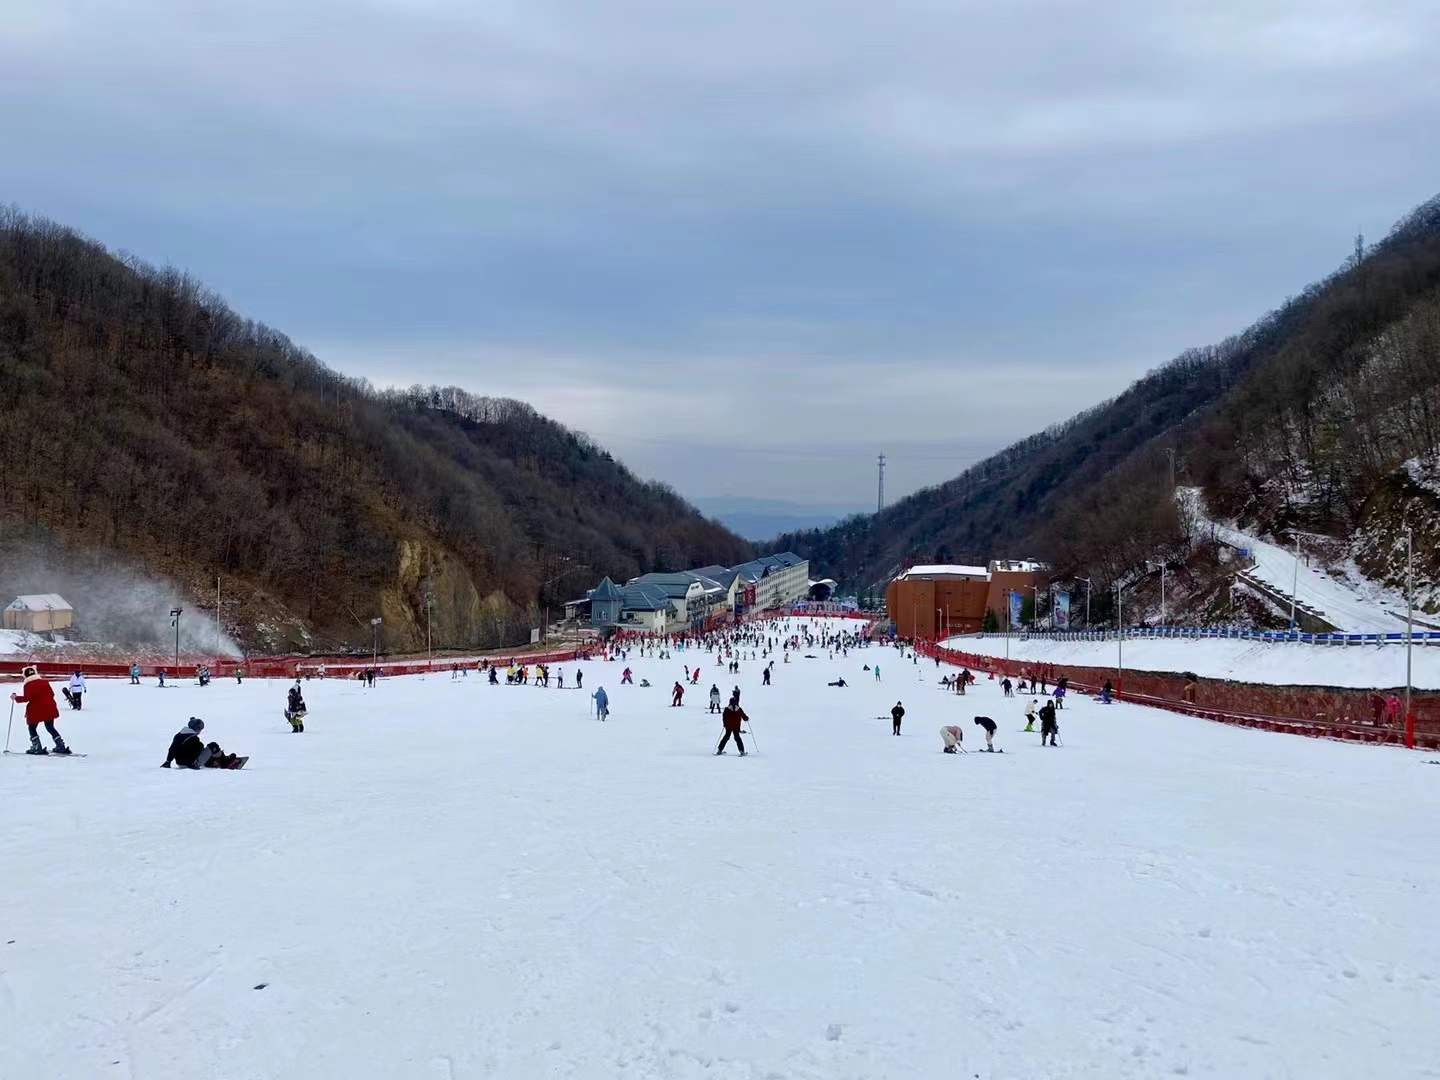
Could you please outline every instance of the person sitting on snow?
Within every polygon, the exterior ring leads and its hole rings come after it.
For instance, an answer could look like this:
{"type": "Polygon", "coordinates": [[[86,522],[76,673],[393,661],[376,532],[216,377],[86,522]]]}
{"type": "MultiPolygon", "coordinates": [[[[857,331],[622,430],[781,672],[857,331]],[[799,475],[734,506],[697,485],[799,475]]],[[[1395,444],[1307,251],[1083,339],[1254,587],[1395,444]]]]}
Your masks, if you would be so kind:
{"type": "Polygon", "coordinates": [[[216,742],[203,743],[199,734],[204,728],[204,721],[198,718],[191,718],[185,727],[173,737],[162,767],[169,768],[172,762],[184,768],[194,769],[209,768],[235,768],[244,761],[233,754],[226,754],[216,742]]]}

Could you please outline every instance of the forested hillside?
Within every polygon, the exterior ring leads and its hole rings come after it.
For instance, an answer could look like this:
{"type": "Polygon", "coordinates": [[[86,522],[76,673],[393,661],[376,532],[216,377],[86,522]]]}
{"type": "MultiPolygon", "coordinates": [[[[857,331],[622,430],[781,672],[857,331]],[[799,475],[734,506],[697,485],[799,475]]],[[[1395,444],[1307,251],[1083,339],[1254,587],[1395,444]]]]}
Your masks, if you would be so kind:
{"type": "Polygon", "coordinates": [[[603,449],[515,401],[477,398],[450,387],[382,393],[331,371],[280,333],[243,318],[186,275],[122,259],[68,229],[9,210],[0,212],[0,551],[0,589],[39,591],[44,584],[5,580],[20,548],[51,545],[62,562],[94,564],[100,552],[183,582],[202,598],[223,574],[240,603],[225,618],[242,640],[272,648],[305,643],[370,642],[370,617],[384,617],[384,642],[394,648],[424,646],[426,596],[432,596],[435,641],[458,646],[511,644],[523,637],[538,603],[556,603],[603,573],[619,579],[648,570],[738,561],[750,555],[749,545],[701,515],[665,486],[641,482],[603,449]],[[271,640],[253,641],[256,623],[272,628],[271,640]]]}
{"type": "Polygon", "coordinates": [[[1091,576],[1100,585],[1142,572],[1147,560],[1183,548],[1188,537],[1172,496],[1172,482],[1200,484],[1212,509],[1276,537],[1296,528],[1340,537],[1372,575],[1395,584],[1399,567],[1392,557],[1401,520],[1434,520],[1434,493],[1407,478],[1406,461],[1434,459],[1440,447],[1440,201],[1439,197],[1411,213],[1388,236],[1235,337],[1215,346],[1190,350],[1146,376],[1119,396],[1002,451],[945,484],[916,493],[877,514],[852,518],[832,528],[784,535],[772,544],[812,557],[816,569],[863,591],[912,561],[981,561],[990,556],[1036,556],[1054,561],[1060,573],[1091,576]]]}

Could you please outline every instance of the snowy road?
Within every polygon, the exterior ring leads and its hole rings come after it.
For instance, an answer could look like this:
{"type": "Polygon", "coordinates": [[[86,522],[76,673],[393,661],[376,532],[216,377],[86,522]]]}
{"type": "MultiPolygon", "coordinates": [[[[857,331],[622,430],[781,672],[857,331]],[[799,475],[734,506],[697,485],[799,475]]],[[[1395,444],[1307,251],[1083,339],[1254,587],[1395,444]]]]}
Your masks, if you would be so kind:
{"type": "Polygon", "coordinates": [[[751,758],[710,755],[720,728],[698,691],[736,683],[711,662],[680,710],[665,705],[683,660],[632,662],[656,688],[618,687],[619,665],[586,663],[586,682],[611,691],[613,721],[593,722],[583,693],[404,677],[367,692],[348,682],[307,683],[307,733],[287,734],[280,682],[167,689],[95,682],[85,712],[61,717],[83,760],[0,759],[5,815],[0,980],[0,1077],[54,1080],[314,1080],[318,1078],[581,1078],[1324,1077],[1440,1075],[1440,942],[1432,931],[1440,892],[1440,770],[1412,753],[1271,735],[1142,709],[1075,701],[1062,715],[1063,748],[1042,750],[992,683],[961,700],[935,688],[936,673],[876,647],[842,660],[795,660],[762,689],[757,661],[738,679],[760,743],[751,758]],[[171,734],[193,713],[226,748],[254,755],[245,772],[159,770],[171,734]],[[977,712],[997,717],[1005,755],[942,756],[937,726],[960,721],[973,747],[977,712]],[[899,739],[882,718],[898,696],[910,711],[899,739]],[[861,666],[879,659],[886,681],[878,687],[861,666]],[[842,670],[853,687],[825,686],[842,670]]]}

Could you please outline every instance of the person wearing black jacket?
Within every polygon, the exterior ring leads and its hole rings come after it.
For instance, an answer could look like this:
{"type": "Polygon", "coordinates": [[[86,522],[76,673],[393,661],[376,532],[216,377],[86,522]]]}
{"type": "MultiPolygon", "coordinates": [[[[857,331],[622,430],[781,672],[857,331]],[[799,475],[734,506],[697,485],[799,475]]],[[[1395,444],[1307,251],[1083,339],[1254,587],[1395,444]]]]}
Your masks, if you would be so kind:
{"type": "Polygon", "coordinates": [[[1039,710],[1041,722],[1042,746],[1046,746],[1048,738],[1048,746],[1057,746],[1056,739],[1058,732],[1058,726],[1055,705],[1052,701],[1047,701],[1039,710]]]}
{"type": "Polygon", "coordinates": [[[891,711],[892,721],[892,734],[898,737],[901,733],[901,724],[905,711],[901,702],[897,701],[891,711]]]}
{"type": "Polygon", "coordinates": [[[304,733],[304,721],[307,711],[298,679],[296,684],[290,688],[287,694],[287,706],[284,712],[285,717],[292,727],[292,733],[304,733]]]}
{"type": "Polygon", "coordinates": [[[994,752],[993,739],[997,725],[993,719],[985,716],[976,716],[973,721],[976,725],[980,726],[985,730],[986,748],[987,752],[994,752]]]}
{"type": "Polygon", "coordinates": [[[204,721],[198,718],[191,718],[186,727],[174,735],[162,767],[169,768],[172,762],[184,768],[194,769],[209,768],[235,768],[238,760],[237,755],[224,753],[216,743],[203,744],[199,734],[204,728],[204,721]]]}

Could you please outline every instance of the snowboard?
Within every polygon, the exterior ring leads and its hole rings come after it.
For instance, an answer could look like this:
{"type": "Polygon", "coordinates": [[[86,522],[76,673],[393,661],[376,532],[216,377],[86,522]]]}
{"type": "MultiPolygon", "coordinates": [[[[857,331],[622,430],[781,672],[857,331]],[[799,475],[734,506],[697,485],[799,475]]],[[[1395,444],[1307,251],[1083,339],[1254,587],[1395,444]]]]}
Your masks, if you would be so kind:
{"type": "Polygon", "coordinates": [[[87,754],[73,751],[69,754],[59,754],[52,752],[42,755],[32,755],[25,751],[15,751],[5,750],[3,753],[8,756],[13,756],[43,758],[59,758],[74,757],[79,758],[88,756],[87,754]]]}
{"type": "Polygon", "coordinates": [[[236,770],[243,769],[246,764],[250,759],[249,756],[242,756],[237,758],[233,764],[227,767],[231,770],[236,770]]]}

